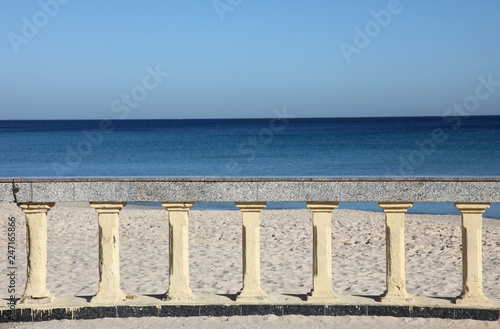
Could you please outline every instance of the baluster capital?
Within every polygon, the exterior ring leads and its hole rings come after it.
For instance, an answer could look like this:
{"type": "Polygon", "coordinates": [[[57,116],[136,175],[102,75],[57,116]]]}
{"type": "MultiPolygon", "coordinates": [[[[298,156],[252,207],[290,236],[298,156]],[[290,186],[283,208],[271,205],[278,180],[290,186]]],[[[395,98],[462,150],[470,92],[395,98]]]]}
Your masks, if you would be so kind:
{"type": "Polygon", "coordinates": [[[179,211],[189,211],[191,207],[196,203],[194,202],[161,202],[162,207],[166,208],[167,211],[172,211],[170,212],[179,211]]]}
{"type": "Polygon", "coordinates": [[[19,206],[25,214],[44,213],[46,213],[56,204],[52,202],[53,203],[21,203],[19,206]]]}
{"type": "Polygon", "coordinates": [[[127,203],[125,202],[89,202],[89,205],[93,208],[100,214],[104,214],[108,213],[112,214],[117,213],[124,207],[125,207],[127,203]]]}
{"type": "Polygon", "coordinates": [[[312,202],[306,202],[306,206],[314,213],[327,212],[331,213],[335,209],[339,207],[339,202],[328,202],[318,201],[314,201],[312,202]]]}
{"type": "Polygon", "coordinates": [[[245,212],[261,212],[264,207],[266,207],[266,202],[235,202],[236,207],[238,207],[240,211],[245,212]]]}
{"type": "Polygon", "coordinates": [[[490,208],[490,203],[460,203],[456,202],[455,204],[454,202],[455,208],[457,208],[462,214],[466,213],[471,214],[483,214],[486,209],[490,208]]]}
{"type": "Polygon", "coordinates": [[[413,203],[414,202],[379,202],[378,205],[383,209],[385,213],[406,213],[408,209],[412,207],[413,203]]]}

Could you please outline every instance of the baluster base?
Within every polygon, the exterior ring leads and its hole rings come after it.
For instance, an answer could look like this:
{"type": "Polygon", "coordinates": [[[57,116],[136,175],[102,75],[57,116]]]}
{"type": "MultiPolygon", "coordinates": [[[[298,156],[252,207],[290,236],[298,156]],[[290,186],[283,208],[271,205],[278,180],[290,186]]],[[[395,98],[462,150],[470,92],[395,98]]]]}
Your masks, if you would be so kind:
{"type": "Polygon", "coordinates": [[[101,304],[108,304],[115,303],[126,300],[126,294],[122,292],[114,294],[97,294],[91,299],[90,303],[101,304]]]}
{"type": "Polygon", "coordinates": [[[176,291],[172,291],[169,289],[165,294],[162,299],[162,301],[192,301],[196,299],[196,295],[189,289],[189,290],[176,291]]]}
{"type": "Polygon", "coordinates": [[[487,306],[485,305],[489,305],[492,303],[483,295],[474,295],[467,293],[463,293],[458,296],[457,296],[455,300],[455,304],[468,305],[482,305],[487,306]]]}
{"type": "Polygon", "coordinates": [[[307,301],[316,302],[332,302],[337,301],[340,299],[332,292],[334,291],[326,291],[316,292],[312,290],[312,291],[307,294],[307,301]]]}
{"type": "Polygon", "coordinates": [[[237,293],[236,300],[239,301],[262,301],[267,299],[267,295],[260,289],[251,291],[246,291],[244,289],[237,293]]]}
{"type": "Polygon", "coordinates": [[[51,303],[54,299],[54,296],[50,294],[47,294],[47,296],[42,297],[22,296],[17,302],[18,305],[39,304],[47,304],[51,303]]]}

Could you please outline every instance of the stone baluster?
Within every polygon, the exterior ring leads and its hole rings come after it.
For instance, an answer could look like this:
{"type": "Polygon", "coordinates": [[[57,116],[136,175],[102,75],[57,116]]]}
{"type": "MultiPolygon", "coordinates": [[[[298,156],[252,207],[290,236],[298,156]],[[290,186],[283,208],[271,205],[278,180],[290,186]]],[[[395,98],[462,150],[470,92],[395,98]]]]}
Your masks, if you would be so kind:
{"type": "Polygon", "coordinates": [[[490,207],[489,203],[455,203],[455,207],[461,212],[462,228],[462,286],[463,286],[461,294],[454,300],[458,304],[464,304],[475,305],[488,304],[488,299],[483,295],[482,276],[482,213],[490,207]]]}
{"type": "Polygon", "coordinates": [[[189,285],[189,219],[188,214],[189,210],[194,204],[194,202],[163,202],[162,205],[168,211],[169,227],[169,288],[163,299],[167,300],[184,301],[193,300],[195,297],[189,285]]]}
{"type": "Polygon", "coordinates": [[[114,303],[125,300],[126,294],[121,290],[120,283],[120,270],[119,247],[119,212],[127,203],[105,202],[90,202],[90,206],[94,208],[98,214],[99,240],[99,282],[97,294],[91,299],[91,303],[114,303]]]}
{"type": "Polygon", "coordinates": [[[321,302],[326,302],[335,301],[337,298],[332,289],[331,236],[331,223],[333,209],[338,208],[339,202],[307,202],[306,205],[312,211],[313,215],[313,287],[307,298],[308,301],[321,302]]]}
{"type": "Polygon", "coordinates": [[[46,287],[47,259],[47,213],[54,205],[54,203],[23,203],[19,206],[25,214],[27,226],[27,280],[24,294],[18,303],[24,304],[31,303],[48,303],[52,301],[53,297],[46,287]]]}
{"type": "Polygon", "coordinates": [[[385,212],[386,226],[386,290],[379,299],[386,303],[408,303],[413,301],[413,299],[406,290],[405,283],[405,253],[404,230],[404,214],[408,208],[412,207],[412,203],[407,202],[403,203],[391,202],[380,202],[379,205],[385,212]]]}
{"type": "Polygon", "coordinates": [[[237,296],[237,300],[252,301],[257,301],[266,299],[266,295],[262,290],[260,284],[260,223],[259,216],[262,208],[266,206],[266,202],[236,202],[236,205],[240,210],[242,214],[242,246],[243,268],[243,287],[237,296]]]}

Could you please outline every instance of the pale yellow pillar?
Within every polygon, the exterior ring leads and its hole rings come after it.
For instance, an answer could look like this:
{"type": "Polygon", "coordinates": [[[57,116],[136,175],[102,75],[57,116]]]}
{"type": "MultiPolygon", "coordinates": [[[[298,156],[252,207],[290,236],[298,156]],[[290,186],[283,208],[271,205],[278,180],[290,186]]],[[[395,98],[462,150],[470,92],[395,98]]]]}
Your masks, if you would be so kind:
{"type": "Polygon", "coordinates": [[[404,214],[408,208],[412,207],[412,203],[381,202],[379,205],[385,212],[386,226],[386,290],[379,299],[383,302],[392,303],[412,302],[413,298],[407,293],[405,285],[405,253],[404,230],[404,214]]]}
{"type": "Polygon", "coordinates": [[[456,299],[456,304],[467,304],[472,305],[489,303],[483,293],[482,278],[482,213],[490,207],[489,203],[455,203],[455,207],[461,212],[462,220],[462,267],[463,275],[462,292],[456,299]]]}
{"type": "Polygon", "coordinates": [[[259,213],[261,212],[262,208],[266,206],[266,202],[237,202],[236,205],[242,213],[242,246],[243,268],[243,287],[237,296],[237,300],[254,301],[263,300],[267,298],[266,294],[262,290],[260,284],[260,226],[259,213]]]}
{"type": "Polygon", "coordinates": [[[306,204],[313,214],[313,288],[308,295],[307,300],[317,302],[327,302],[336,300],[337,298],[332,289],[332,274],[331,251],[331,223],[333,210],[338,207],[339,202],[307,202],[306,204]]]}
{"type": "Polygon", "coordinates": [[[90,202],[90,206],[94,208],[98,214],[99,240],[99,282],[97,294],[91,299],[91,303],[113,303],[125,300],[126,294],[121,290],[120,283],[119,239],[119,212],[127,203],[101,202],[90,202]]]}
{"type": "Polygon", "coordinates": [[[189,285],[189,236],[188,225],[189,221],[188,216],[189,209],[194,205],[194,202],[174,203],[176,202],[163,202],[162,205],[168,211],[169,225],[169,288],[163,299],[166,300],[174,300],[178,301],[193,300],[195,297],[189,285]]]}
{"type": "Polygon", "coordinates": [[[51,301],[53,297],[46,287],[46,282],[47,246],[47,213],[54,205],[54,203],[23,203],[19,206],[25,214],[27,226],[27,280],[24,294],[18,303],[47,303],[51,301]]]}

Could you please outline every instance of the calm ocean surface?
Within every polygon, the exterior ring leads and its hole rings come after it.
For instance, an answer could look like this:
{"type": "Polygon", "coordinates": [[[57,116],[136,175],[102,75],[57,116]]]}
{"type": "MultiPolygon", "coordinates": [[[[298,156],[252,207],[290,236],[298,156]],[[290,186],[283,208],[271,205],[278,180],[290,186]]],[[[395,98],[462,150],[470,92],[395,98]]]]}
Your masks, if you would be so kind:
{"type": "MultiPolygon", "coordinates": [[[[64,121],[0,121],[0,177],[81,177],[85,176],[130,177],[177,177],[181,176],[244,177],[282,176],[287,177],[338,176],[350,177],[363,176],[434,176],[500,177],[500,116],[475,117],[362,118],[264,119],[164,120],[64,121]]],[[[428,213],[459,213],[451,204],[425,204],[414,204],[409,212],[428,213]]],[[[343,208],[380,210],[375,203],[340,203],[343,208]]],[[[267,208],[288,208],[305,207],[305,203],[271,203],[267,208]]],[[[234,209],[232,204],[201,204],[194,208],[234,209]]],[[[495,204],[485,213],[486,217],[500,218],[500,204],[495,204]]]]}

